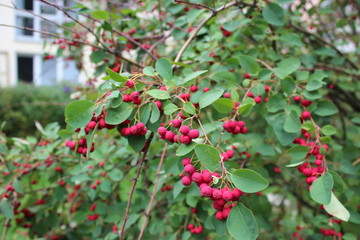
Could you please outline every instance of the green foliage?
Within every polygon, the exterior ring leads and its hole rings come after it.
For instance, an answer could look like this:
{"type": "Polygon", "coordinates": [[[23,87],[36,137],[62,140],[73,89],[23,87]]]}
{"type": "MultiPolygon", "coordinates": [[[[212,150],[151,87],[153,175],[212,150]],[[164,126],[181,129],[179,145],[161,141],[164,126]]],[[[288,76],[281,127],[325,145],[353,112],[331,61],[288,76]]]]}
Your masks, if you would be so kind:
{"type": "Polygon", "coordinates": [[[9,88],[4,88],[0,89],[0,123],[6,122],[3,131],[10,136],[24,137],[28,135],[32,135],[36,133],[35,128],[35,120],[43,124],[47,124],[55,121],[60,123],[63,128],[65,126],[64,115],[64,110],[69,101],[69,93],[65,92],[65,88],[61,86],[57,87],[36,87],[29,85],[18,85],[20,86],[9,88]]]}

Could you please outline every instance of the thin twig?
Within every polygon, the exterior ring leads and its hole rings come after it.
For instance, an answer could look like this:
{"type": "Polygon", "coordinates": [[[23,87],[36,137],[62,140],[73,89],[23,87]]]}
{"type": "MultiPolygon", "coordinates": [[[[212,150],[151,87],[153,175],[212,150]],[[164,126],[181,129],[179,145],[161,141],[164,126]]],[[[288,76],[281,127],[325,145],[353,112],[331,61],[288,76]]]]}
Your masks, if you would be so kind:
{"type": "Polygon", "coordinates": [[[9,218],[5,218],[7,219],[4,219],[4,226],[2,235],[1,240],[5,240],[6,238],[6,236],[9,224],[10,219],[9,218]]]}
{"type": "Polygon", "coordinates": [[[143,234],[148,222],[150,213],[155,197],[159,180],[159,177],[160,173],[165,157],[168,145],[168,143],[165,143],[161,156],[159,164],[157,169],[155,182],[154,183],[152,194],[150,198],[150,200],[145,213],[145,218],[142,225],[141,230],[139,235],[138,240],[142,239],[143,234]]]}
{"type": "Polygon", "coordinates": [[[209,10],[213,12],[216,10],[205,5],[196,3],[192,3],[187,1],[178,0],[174,0],[174,3],[187,4],[192,5],[198,7],[204,8],[209,10]]]}
{"type": "Polygon", "coordinates": [[[119,240],[123,240],[124,238],[125,229],[126,223],[129,217],[129,215],[131,204],[132,199],[135,188],[142,169],[143,164],[145,161],[149,147],[153,138],[154,134],[153,132],[152,132],[146,142],[145,142],[143,154],[141,160],[140,158],[139,166],[137,170],[135,178],[133,178],[133,182],[131,190],[129,194],[129,197],[127,205],[123,222],[121,229],[119,233],[119,240]]]}
{"type": "MultiPolygon", "coordinates": [[[[248,6],[252,6],[252,4],[245,3],[241,1],[237,1],[237,0],[226,4],[221,7],[218,8],[211,13],[213,14],[211,14],[202,20],[198,26],[192,31],[190,36],[184,44],[178,53],[174,61],[175,62],[179,62],[183,54],[192,41],[193,41],[198,33],[201,29],[206,23],[220,12],[224,10],[233,6],[239,5],[248,6]]],[[[173,67],[174,69],[176,65],[174,63],[173,67]]]]}

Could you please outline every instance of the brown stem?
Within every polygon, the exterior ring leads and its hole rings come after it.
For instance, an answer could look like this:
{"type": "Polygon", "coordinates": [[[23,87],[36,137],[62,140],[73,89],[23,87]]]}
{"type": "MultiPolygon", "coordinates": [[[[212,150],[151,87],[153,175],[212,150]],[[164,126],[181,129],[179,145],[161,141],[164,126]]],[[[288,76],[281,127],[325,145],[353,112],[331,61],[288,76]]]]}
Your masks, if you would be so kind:
{"type": "Polygon", "coordinates": [[[7,219],[4,219],[4,226],[2,235],[1,240],[5,240],[6,238],[6,236],[7,232],[10,219],[9,218],[5,218],[7,219]]]}
{"type": "Polygon", "coordinates": [[[132,199],[135,188],[142,169],[143,163],[144,163],[148,152],[149,146],[150,145],[154,135],[153,131],[145,143],[142,157],[140,160],[138,170],[137,168],[136,176],[137,177],[133,178],[133,182],[132,187],[130,192],[128,201],[127,205],[123,222],[121,229],[119,233],[119,240],[123,240],[124,238],[125,229],[126,223],[129,217],[129,215],[131,204],[132,199]]]}
{"type": "MultiPolygon", "coordinates": [[[[174,61],[175,62],[179,62],[179,61],[181,58],[186,49],[195,38],[198,33],[201,29],[206,23],[220,12],[224,10],[233,6],[239,5],[248,6],[252,6],[252,4],[246,3],[245,3],[242,1],[233,1],[231,2],[226,4],[221,7],[218,8],[211,12],[213,13],[208,16],[209,17],[204,18],[196,28],[192,31],[190,36],[180,50],[177,55],[174,61]]],[[[173,67],[174,69],[176,65],[173,65],[173,67]]]]}
{"type": "Polygon", "coordinates": [[[157,170],[156,174],[156,178],[154,184],[152,195],[151,194],[150,200],[145,213],[145,218],[142,225],[141,230],[139,235],[138,240],[142,239],[143,234],[148,222],[150,213],[155,197],[159,180],[159,177],[163,162],[165,158],[166,152],[168,145],[168,143],[165,143],[163,150],[157,170]]]}
{"type": "Polygon", "coordinates": [[[178,0],[174,0],[175,3],[186,4],[192,5],[198,7],[204,8],[209,10],[213,12],[216,10],[205,5],[196,3],[192,3],[187,1],[178,0]]]}

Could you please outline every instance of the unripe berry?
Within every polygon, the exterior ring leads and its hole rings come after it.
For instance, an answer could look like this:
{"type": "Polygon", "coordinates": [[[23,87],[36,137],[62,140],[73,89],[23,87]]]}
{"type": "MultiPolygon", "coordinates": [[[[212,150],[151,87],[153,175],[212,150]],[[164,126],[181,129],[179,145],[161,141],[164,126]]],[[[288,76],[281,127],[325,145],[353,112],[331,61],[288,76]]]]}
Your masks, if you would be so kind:
{"type": "Polygon", "coordinates": [[[199,130],[195,129],[193,129],[189,131],[188,135],[191,139],[195,139],[199,137],[200,133],[199,134],[199,130]]]}

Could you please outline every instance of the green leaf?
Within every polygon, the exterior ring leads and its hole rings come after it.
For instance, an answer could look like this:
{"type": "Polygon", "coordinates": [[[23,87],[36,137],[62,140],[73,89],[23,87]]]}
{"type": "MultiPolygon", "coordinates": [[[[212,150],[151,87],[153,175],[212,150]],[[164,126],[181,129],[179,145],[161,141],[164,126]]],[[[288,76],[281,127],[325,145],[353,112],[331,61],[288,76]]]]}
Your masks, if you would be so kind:
{"type": "Polygon", "coordinates": [[[131,135],[129,136],[128,137],[128,142],[130,146],[135,152],[140,152],[143,148],[146,140],[144,135],[140,136],[131,135]]]}
{"type": "Polygon", "coordinates": [[[284,126],[286,117],[284,114],[281,114],[276,117],[276,118],[272,120],[271,124],[274,131],[275,135],[279,141],[281,145],[286,146],[292,143],[295,138],[296,138],[297,134],[295,133],[289,133],[284,130],[284,126]]]}
{"type": "Polygon", "coordinates": [[[106,115],[105,120],[107,124],[117,125],[125,121],[131,114],[133,110],[132,106],[131,105],[126,103],[122,103],[119,107],[116,108],[112,108],[108,109],[106,115]]]}
{"type": "Polygon", "coordinates": [[[192,143],[188,145],[184,144],[182,144],[177,148],[176,153],[177,156],[183,156],[191,152],[197,145],[195,142],[192,142],[192,143]]]}
{"type": "Polygon", "coordinates": [[[308,152],[308,148],[304,146],[300,145],[296,145],[287,150],[287,154],[290,156],[291,160],[290,164],[286,166],[289,167],[293,167],[298,165],[302,163],[303,159],[307,156],[308,152]]]}
{"type": "Polygon", "coordinates": [[[184,103],[184,110],[188,113],[193,115],[193,113],[194,115],[196,110],[194,106],[190,101],[189,103],[188,101],[184,103]]]}
{"type": "Polygon", "coordinates": [[[159,58],[161,59],[157,60],[155,66],[156,70],[164,80],[169,81],[172,79],[172,66],[170,62],[170,61],[165,58],[159,58]]]}
{"type": "Polygon", "coordinates": [[[107,75],[108,74],[111,78],[111,79],[117,82],[126,82],[128,78],[125,77],[120,75],[109,68],[106,68],[107,75]]]}
{"type": "Polygon", "coordinates": [[[98,11],[93,11],[91,15],[92,15],[92,17],[102,20],[108,20],[109,18],[109,13],[107,11],[97,10],[98,11]]]}
{"type": "Polygon", "coordinates": [[[330,125],[326,125],[321,128],[321,132],[326,136],[330,136],[336,134],[337,130],[336,128],[330,125]]]}
{"type": "Polygon", "coordinates": [[[331,193],[331,199],[329,204],[324,205],[324,207],[327,212],[335,217],[336,217],[343,221],[348,221],[350,217],[350,213],[349,212],[341,203],[333,193],[331,193]]]}
{"type": "Polygon", "coordinates": [[[230,179],[235,186],[235,187],[240,189],[242,191],[248,193],[253,193],[261,191],[265,189],[269,184],[267,180],[259,174],[253,170],[247,169],[237,169],[239,170],[230,169],[230,179]]]}
{"type": "Polygon", "coordinates": [[[147,66],[149,67],[145,67],[143,70],[143,74],[150,76],[155,76],[155,69],[151,66],[147,66]]]}
{"type": "Polygon", "coordinates": [[[227,220],[227,229],[230,235],[236,240],[254,240],[258,237],[259,233],[257,223],[253,214],[251,210],[247,208],[241,203],[237,203],[232,209],[227,220]]]}
{"type": "Polygon", "coordinates": [[[22,194],[24,193],[24,188],[22,182],[18,180],[15,180],[13,184],[14,189],[18,192],[22,194]]]}
{"type": "Polygon", "coordinates": [[[318,89],[322,87],[324,83],[321,81],[316,80],[312,80],[311,82],[310,80],[306,86],[306,90],[311,91],[317,90],[318,89]]]}
{"type": "Polygon", "coordinates": [[[256,104],[253,98],[245,98],[241,103],[240,107],[238,108],[238,112],[241,116],[245,117],[249,115],[250,114],[252,110],[254,105],[256,104]]]}
{"type": "Polygon", "coordinates": [[[193,72],[187,75],[183,81],[183,84],[189,81],[194,79],[204,73],[208,71],[209,70],[202,70],[204,71],[199,71],[193,72]]]}
{"type": "Polygon", "coordinates": [[[270,24],[278,26],[283,26],[285,22],[284,13],[283,9],[277,4],[275,3],[270,3],[266,5],[262,12],[262,15],[265,20],[266,21],[270,24]]]}
{"type": "Polygon", "coordinates": [[[211,90],[202,94],[200,97],[199,101],[200,109],[204,108],[208,106],[214,102],[221,97],[224,91],[225,90],[218,89],[216,90],[211,90]]]}
{"type": "Polygon", "coordinates": [[[324,100],[319,103],[317,108],[315,109],[314,113],[319,116],[330,116],[337,113],[338,111],[338,110],[334,104],[334,103],[331,102],[327,100],[324,100]]]}
{"type": "Polygon", "coordinates": [[[170,93],[168,91],[164,90],[157,89],[153,89],[146,92],[146,93],[151,96],[155,98],[163,100],[171,98],[170,93]]]}
{"type": "Polygon", "coordinates": [[[313,200],[321,204],[328,204],[330,203],[333,185],[333,178],[331,174],[327,172],[313,182],[311,187],[310,190],[310,195],[313,200]]]}
{"type": "Polygon", "coordinates": [[[111,191],[111,182],[109,180],[105,179],[103,180],[102,180],[99,186],[101,191],[106,193],[110,193],[111,191]]]}
{"type": "Polygon", "coordinates": [[[257,63],[255,58],[250,56],[244,55],[240,55],[239,60],[241,66],[244,70],[246,72],[253,76],[253,75],[257,75],[260,69],[259,66],[259,64],[257,63]]]}
{"type": "Polygon", "coordinates": [[[123,174],[119,169],[115,168],[111,170],[107,175],[108,176],[114,181],[119,181],[123,178],[123,174]]]}
{"type": "Polygon", "coordinates": [[[287,104],[285,97],[281,94],[275,94],[270,97],[266,105],[267,110],[272,113],[274,113],[280,110],[284,109],[287,104]]]}
{"type": "Polygon", "coordinates": [[[261,83],[257,84],[257,85],[253,87],[251,91],[253,92],[254,96],[260,96],[265,93],[265,86],[262,84],[261,83]]]}
{"type": "Polygon", "coordinates": [[[176,199],[177,197],[181,192],[184,188],[184,185],[180,182],[182,181],[176,181],[178,182],[174,185],[173,192],[173,198],[176,199]]]}
{"type": "Polygon", "coordinates": [[[210,146],[205,144],[198,144],[195,149],[195,152],[197,157],[204,166],[210,171],[214,171],[220,167],[220,155],[216,148],[210,146]]]}
{"type": "Polygon", "coordinates": [[[167,104],[164,108],[164,111],[165,115],[170,115],[179,109],[175,104],[171,103],[167,104]]]}
{"type": "Polygon", "coordinates": [[[213,107],[220,113],[225,114],[227,114],[231,112],[234,106],[234,102],[231,99],[227,98],[219,98],[213,103],[213,107]]]}
{"type": "Polygon", "coordinates": [[[284,126],[284,130],[289,133],[298,133],[301,129],[301,123],[299,118],[296,112],[294,111],[290,111],[292,112],[288,115],[287,115],[284,126]]]}
{"type": "Polygon", "coordinates": [[[154,123],[159,120],[160,116],[160,111],[156,104],[154,103],[151,104],[152,108],[150,120],[151,123],[154,123]]]}
{"type": "Polygon", "coordinates": [[[232,73],[228,71],[220,71],[218,72],[217,72],[211,76],[211,80],[212,79],[218,82],[224,81],[229,82],[235,82],[236,80],[235,75],[232,73]]]}
{"type": "Polygon", "coordinates": [[[259,74],[258,77],[259,81],[263,81],[271,79],[271,76],[273,72],[271,70],[264,68],[266,69],[262,69],[259,74]]]}
{"type": "Polygon", "coordinates": [[[0,202],[0,211],[4,217],[12,219],[14,217],[13,208],[12,203],[11,205],[10,201],[5,198],[1,198],[3,199],[0,202]]]}
{"type": "Polygon", "coordinates": [[[69,104],[65,109],[65,117],[66,117],[65,121],[70,125],[75,128],[80,128],[86,125],[91,119],[93,115],[95,106],[92,102],[85,100],[77,100],[79,101],[74,101],[69,104]]]}
{"type": "Polygon", "coordinates": [[[301,61],[297,58],[286,58],[288,59],[284,59],[276,66],[278,67],[274,68],[274,72],[280,79],[284,79],[287,76],[294,72],[300,67],[301,63],[301,61]]]}
{"type": "Polygon", "coordinates": [[[96,50],[98,51],[93,51],[90,56],[91,61],[96,64],[97,64],[104,60],[106,56],[106,53],[101,50],[96,50]]]}

